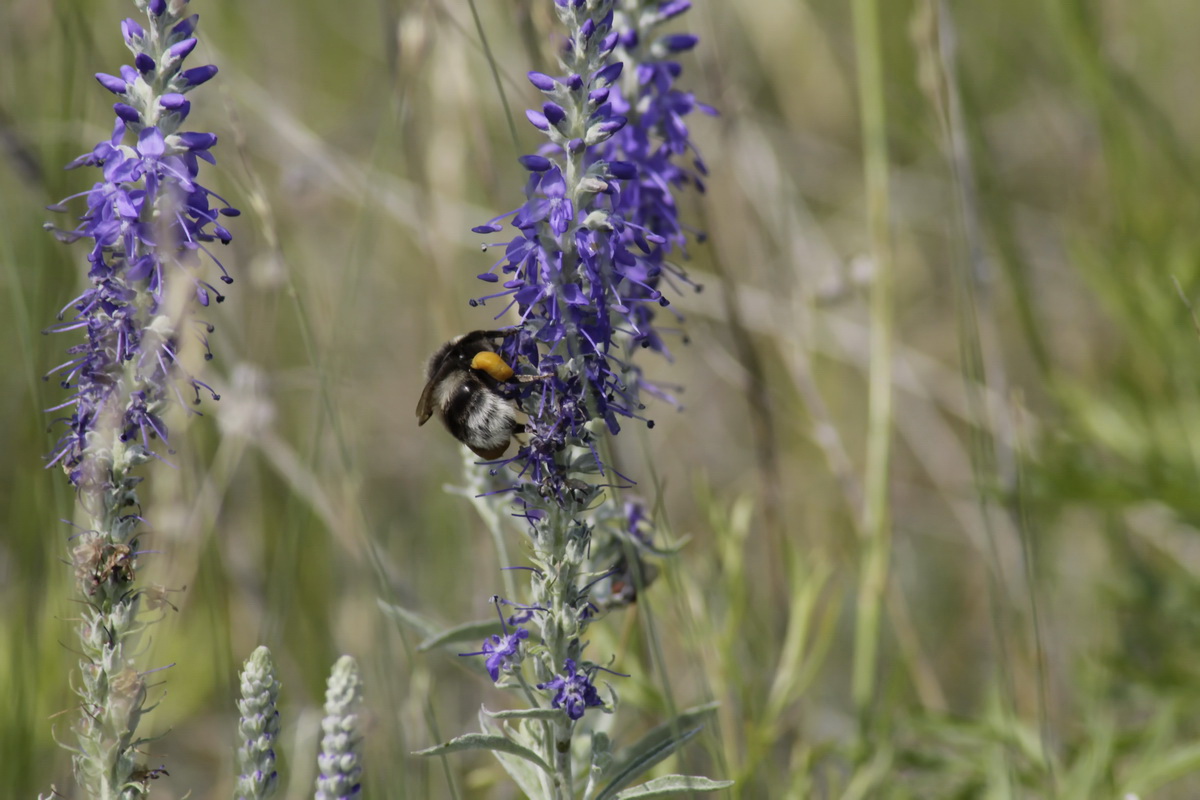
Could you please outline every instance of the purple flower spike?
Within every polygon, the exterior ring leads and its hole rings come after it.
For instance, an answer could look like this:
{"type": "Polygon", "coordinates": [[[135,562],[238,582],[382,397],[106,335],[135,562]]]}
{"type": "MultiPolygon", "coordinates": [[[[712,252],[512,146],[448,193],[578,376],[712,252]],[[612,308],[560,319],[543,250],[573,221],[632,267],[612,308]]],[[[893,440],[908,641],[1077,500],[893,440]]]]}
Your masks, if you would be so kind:
{"type": "MultiPolygon", "coordinates": [[[[113,74],[97,73],[97,82],[122,100],[113,106],[112,134],[68,165],[94,168],[87,190],[75,194],[69,229],[47,225],[63,243],[86,241],[86,288],[63,308],[50,332],[71,332],[77,339],[67,347],[67,360],[50,372],[69,395],[54,410],[61,433],[46,464],[62,469],[73,486],[84,523],[71,537],[71,561],[82,610],[78,628],[82,677],[77,686],[81,712],[72,724],[74,761],[82,797],[142,797],[147,782],[166,771],[148,768],[137,723],[148,709],[146,673],[134,665],[140,654],[130,647],[121,654],[121,642],[131,643],[153,619],[137,610],[171,605],[162,592],[138,582],[135,568],[150,551],[139,548],[143,506],[138,495],[142,467],[173,452],[165,420],[174,403],[190,408],[204,396],[220,399],[211,387],[186,372],[177,356],[197,339],[207,360],[211,324],[195,316],[202,304],[225,298],[213,285],[232,280],[212,253],[214,242],[229,242],[232,234],[215,220],[229,205],[200,183],[199,161],[212,159],[213,134],[179,132],[191,104],[181,94],[190,87],[178,64],[196,44],[187,37],[196,22],[183,20],[188,0],[138,0],[137,7],[147,13],[145,28],[129,19],[120,28],[133,59],[113,74]],[[212,283],[206,267],[220,273],[212,283]]],[[[270,788],[270,775],[254,786],[270,788]]],[[[214,66],[195,74],[212,77],[214,66]]],[[[258,743],[269,753],[269,738],[258,743]]]]}
{"type": "MultiPolygon", "coordinates": [[[[211,133],[176,132],[191,104],[179,91],[162,91],[165,86],[189,85],[174,66],[158,65],[144,52],[135,52],[136,68],[124,64],[117,75],[96,74],[100,86],[126,99],[113,105],[116,117],[113,136],[70,165],[99,167],[103,177],[87,194],[87,208],[76,229],[57,232],[66,241],[85,239],[92,241],[90,289],[73,303],[74,317],[55,329],[87,331],[87,341],[70,349],[77,358],[60,368],[61,383],[73,391],[66,432],[55,446],[50,462],[64,465],[74,483],[90,479],[84,466],[93,425],[112,404],[122,406],[116,432],[122,441],[140,443],[140,457],[153,456],[153,440],[165,440],[166,430],[157,420],[163,405],[182,395],[175,381],[190,384],[197,400],[202,391],[216,396],[195,378],[176,376],[175,355],[179,343],[168,328],[152,328],[168,283],[182,279],[191,282],[198,302],[225,297],[193,274],[207,242],[229,242],[231,232],[214,222],[219,214],[235,217],[238,213],[198,183],[198,159],[210,160],[216,137],[211,133]],[[130,380],[137,389],[130,403],[119,399],[130,380]],[[138,71],[157,72],[153,80],[143,84],[138,71]],[[159,125],[142,127],[150,115],[157,117],[159,125]],[[133,378],[127,376],[125,364],[136,364],[133,378]],[[129,148],[128,136],[136,131],[135,148],[129,148]],[[135,82],[144,87],[135,93],[127,90],[135,82]],[[147,221],[158,216],[162,224],[147,221]]],[[[140,50],[144,41],[165,41],[170,30],[191,32],[196,20],[182,21],[163,4],[151,19],[153,38],[133,19],[122,23],[122,34],[133,49],[140,50]]],[[[175,54],[180,57],[196,45],[194,39],[175,44],[175,54]]],[[[217,72],[211,65],[189,73],[205,81],[217,72]]],[[[223,283],[232,280],[214,260],[223,283]]]]}

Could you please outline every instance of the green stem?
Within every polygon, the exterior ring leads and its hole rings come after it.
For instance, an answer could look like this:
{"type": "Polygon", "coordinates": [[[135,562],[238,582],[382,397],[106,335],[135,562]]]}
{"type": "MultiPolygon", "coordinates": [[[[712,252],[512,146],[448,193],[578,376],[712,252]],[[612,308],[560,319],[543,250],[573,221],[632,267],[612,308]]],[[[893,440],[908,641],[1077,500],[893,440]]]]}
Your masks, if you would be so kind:
{"type": "Polygon", "coordinates": [[[890,556],[889,479],[892,415],[893,270],[890,241],[888,161],[879,18],[877,0],[854,0],[853,8],[859,83],[868,219],[872,256],[875,267],[870,299],[871,328],[870,339],[869,396],[865,493],[861,532],[864,549],[857,603],[852,691],[855,706],[864,722],[875,693],[882,602],[887,583],[890,556]]]}

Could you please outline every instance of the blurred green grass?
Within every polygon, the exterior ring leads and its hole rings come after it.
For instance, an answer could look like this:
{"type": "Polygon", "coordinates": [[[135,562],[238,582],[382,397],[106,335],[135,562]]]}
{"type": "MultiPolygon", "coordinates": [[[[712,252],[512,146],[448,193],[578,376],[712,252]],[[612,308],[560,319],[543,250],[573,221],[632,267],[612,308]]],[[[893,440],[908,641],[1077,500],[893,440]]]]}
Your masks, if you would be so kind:
{"type": "MultiPolygon", "coordinates": [[[[1075,1],[881,5],[895,266],[895,438],[890,496],[893,537],[875,702],[860,715],[850,696],[865,441],[869,254],[850,6],[837,1],[698,4],[682,21],[703,43],[685,62],[684,84],[723,112],[692,127],[712,173],[707,193],[687,206],[710,240],[692,251],[703,294],[679,299],[693,343],[649,373],[686,386],[684,412],[654,407],[655,430],[621,437],[619,456],[688,547],[636,609],[596,627],[595,652],[617,652],[625,680],[617,740],[660,721],[669,708],[720,700],[719,723],[683,756],[686,770],[739,778],[735,797],[1193,797],[1200,793],[1198,734],[1200,339],[1184,298],[1200,298],[1195,34],[1200,6],[1176,0],[1126,6],[1075,1]],[[968,146],[969,160],[955,162],[946,144],[952,133],[968,146]]],[[[488,324],[489,315],[465,305],[487,263],[468,227],[513,206],[522,180],[505,117],[465,3],[195,3],[203,54],[222,71],[193,97],[195,128],[220,134],[212,186],[243,210],[226,260],[238,282],[212,317],[216,358],[203,372],[224,398],[177,428],[177,467],[151,470],[142,500],[153,528],[142,578],[180,590],[141,663],[165,665],[149,760],[169,766],[156,796],[225,797],[231,788],[236,668],[259,642],[271,646],[282,674],[289,798],[307,794],[325,671],[341,651],[359,656],[372,700],[367,758],[374,797],[466,797],[512,797],[499,770],[483,756],[430,764],[404,754],[472,727],[479,704],[506,701],[450,655],[413,653],[413,640],[377,610],[380,596],[450,623],[481,617],[499,579],[497,554],[467,502],[440,489],[461,480],[458,452],[448,437],[412,424],[424,355],[449,335],[488,324]]],[[[83,254],[41,231],[46,205],[87,187],[91,177],[59,167],[107,134],[109,97],[88,76],[125,62],[117,25],[134,7],[118,0],[14,0],[0,7],[0,277],[5,300],[0,482],[6,534],[0,542],[0,685],[11,699],[0,713],[0,751],[13,797],[70,785],[68,758],[52,737],[68,737],[74,649],[65,544],[73,499],[60,473],[39,468],[52,440],[44,412],[62,393],[40,377],[62,359],[70,337],[40,335],[81,287],[83,254]]],[[[534,97],[521,75],[552,55],[549,2],[479,5],[515,117],[534,97]]],[[[537,139],[518,125],[524,149],[537,139]]]]}

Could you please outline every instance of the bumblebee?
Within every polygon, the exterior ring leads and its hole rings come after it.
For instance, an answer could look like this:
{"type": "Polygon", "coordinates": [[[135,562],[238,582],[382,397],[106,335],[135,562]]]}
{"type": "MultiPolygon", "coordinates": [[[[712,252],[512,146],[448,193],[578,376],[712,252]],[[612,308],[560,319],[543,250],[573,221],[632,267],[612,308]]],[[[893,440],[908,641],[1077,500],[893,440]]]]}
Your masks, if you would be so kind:
{"type": "Polygon", "coordinates": [[[418,424],[423,425],[436,412],[449,432],[484,460],[495,460],[505,453],[514,434],[524,432],[524,425],[517,422],[514,404],[500,392],[504,384],[513,380],[524,382],[538,380],[541,376],[518,376],[496,351],[497,342],[517,331],[486,331],[480,330],[458,336],[442,345],[431,357],[426,368],[427,381],[416,409],[418,424]]]}

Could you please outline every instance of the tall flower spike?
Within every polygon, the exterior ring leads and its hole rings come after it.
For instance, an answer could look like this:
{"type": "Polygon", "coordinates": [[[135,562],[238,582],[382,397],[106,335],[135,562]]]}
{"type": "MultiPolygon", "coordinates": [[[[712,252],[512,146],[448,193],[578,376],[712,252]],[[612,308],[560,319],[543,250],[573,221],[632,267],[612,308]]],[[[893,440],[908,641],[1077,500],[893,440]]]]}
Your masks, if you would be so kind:
{"type": "Polygon", "coordinates": [[[48,459],[67,473],[88,523],[73,539],[72,561],[84,608],[78,633],[83,655],[77,687],[82,710],[74,728],[79,742],[73,759],[77,783],[92,796],[132,800],[146,795],[148,781],[165,771],[144,765],[135,731],[146,705],[147,683],[132,661],[147,623],[140,612],[156,607],[135,584],[139,556],[138,531],[141,520],[135,469],[167,447],[166,409],[171,402],[215,393],[199,379],[180,373],[178,354],[194,335],[207,352],[208,323],[190,317],[194,308],[224,297],[202,277],[200,267],[207,261],[216,265],[224,283],[232,282],[209,245],[232,239],[218,219],[239,213],[198,182],[200,160],[213,163],[214,134],[181,130],[192,105],[184,95],[216,74],[215,66],[181,69],[195,45],[196,15],[186,16],[187,0],[134,0],[146,17],[146,27],[129,18],[120,27],[134,60],[115,74],[96,74],[100,86],[117,97],[112,135],[68,166],[99,168],[98,181],[83,194],[85,208],[74,229],[49,228],[64,242],[88,241],[88,288],[64,309],[52,331],[78,331],[84,340],[68,348],[69,359],[51,371],[71,395],[58,407],[65,430],[48,459]]]}
{"type": "Polygon", "coordinates": [[[360,795],[362,767],[359,745],[360,741],[359,716],[362,700],[363,685],[357,664],[353,657],[344,654],[335,664],[328,682],[324,717],[321,724],[323,734],[318,762],[319,774],[316,784],[316,800],[346,800],[360,795]]]}
{"type": "MultiPolygon", "coordinates": [[[[63,467],[76,487],[102,477],[84,469],[92,432],[100,425],[112,425],[131,452],[124,457],[138,462],[153,456],[152,439],[166,441],[168,433],[161,417],[169,401],[185,397],[177,383],[177,356],[187,337],[198,337],[207,353],[208,323],[186,319],[193,307],[224,301],[224,295],[200,275],[205,260],[216,266],[225,285],[233,281],[209,245],[230,242],[233,236],[218,220],[240,213],[198,182],[200,160],[216,164],[211,151],[217,140],[215,134],[180,131],[192,105],[184,95],[217,72],[213,65],[184,71],[181,66],[194,47],[197,16],[183,17],[187,0],[159,5],[138,0],[150,19],[148,32],[131,19],[121,26],[137,67],[122,67],[120,77],[101,73],[96,76],[101,86],[122,98],[114,107],[116,118],[112,136],[72,162],[71,167],[92,166],[102,169],[101,179],[83,194],[87,207],[76,228],[65,230],[51,227],[62,241],[90,240],[88,289],[68,305],[74,314],[50,331],[83,331],[86,341],[68,349],[71,358],[51,371],[72,394],[58,409],[71,409],[70,415],[57,420],[67,425],[49,460],[63,467]]],[[[186,374],[181,382],[197,404],[202,394],[217,398],[211,387],[186,374]]]]}
{"type": "Polygon", "coordinates": [[[240,773],[236,790],[237,800],[266,800],[275,794],[278,784],[274,747],[280,732],[280,721],[277,706],[281,683],[275,677],[275,668],[268,649],[260,645],[245,663],[240,676],[241,698],[237,703],[240,715],[238,760],[240,773]]]}
{"type": "Polygon", "coordinates": [[[556,74],[527,73],[542,100],[525,118],[547,141],[518,161],[526,172],[523,203],[473,229],[503,246],[503,255],[479,276],[489,290],[470,305],[496,304],[497,318],[514,311],[516,320],[497,349],[501,360],[534,379],[508,383],[506,390],[527,417],[516,455],[491,462],[487,474],[468,477],[484,516],[494,525],[503,505],[530,539],[530,594],[521,623],[530,626],[532,646],[519,648],[524,628],[491,637],[480,652],[494,681],[507,670],[540,714],[503,730],[512,743],[536,749],[550,772],[539,793],[523,770],[509,770],[528,795],[556,799],[595,794],[574,777],[577,763],[601,764],[609,751],[605,738],[592,736],[593,759],[581,759],[578,733],[588,727],[587,709],[604,706],[592,679],[600,667],[583,659],[589,625],[604,611],[630,604],[654,576],[640,553],[655,553],[640,505],[623,510],[603,495],[612,485],[632,482],[600,458],[605,441],[633,419],[654,426],[643,414],[645,393],[673,400],[662,388],[644,380],[634,357],[644,347],[669,356],[665,342],[672,330],[658,325],[659,310],[671,306],[665,291],[693,286],[676,261],[685,254],[686,227],[679,221],[674,192],[692,184],[701,189],[702,160],[681,168],[673,160],[694,152],[683,119],[695,108],[707,109],[672,86],[681,69],[670,57],[697,44],[687,34],[650,38],[655,25],[688,9],[689,0],[554,0],[554,9],[566,34],[556,74]],[[562,712],[545,716],[547,706],[562,712]]]}

